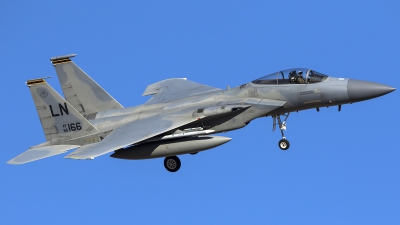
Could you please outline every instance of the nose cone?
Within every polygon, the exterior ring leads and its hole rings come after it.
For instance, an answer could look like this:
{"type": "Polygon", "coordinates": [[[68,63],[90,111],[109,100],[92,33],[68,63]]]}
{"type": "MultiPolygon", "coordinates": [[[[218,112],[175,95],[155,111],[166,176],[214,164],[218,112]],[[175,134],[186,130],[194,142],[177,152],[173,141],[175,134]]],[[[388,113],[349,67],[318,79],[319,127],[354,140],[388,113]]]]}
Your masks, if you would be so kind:
{"type": "Polygon", "coordinates": [[[350,79],[347,85],[347,89],[348,95],[351,101],[355,102],[357,101],[361,101],[378,97],[384,95],[393,91],[397,89],[386,85],[385,85],[377,83],[358,80],[354,80],[350,79]]]}

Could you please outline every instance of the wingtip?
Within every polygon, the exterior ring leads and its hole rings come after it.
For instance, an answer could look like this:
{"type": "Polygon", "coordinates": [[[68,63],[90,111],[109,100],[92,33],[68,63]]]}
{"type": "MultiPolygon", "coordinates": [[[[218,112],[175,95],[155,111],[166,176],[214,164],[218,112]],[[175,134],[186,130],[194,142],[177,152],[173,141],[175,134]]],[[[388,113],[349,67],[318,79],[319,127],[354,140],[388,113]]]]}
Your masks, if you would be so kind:
{"type": "Polygon", "coordinates": [[[16,163],[12,160],[14,159],[7,161],[6,163],[10,165],[19,165],[22,163],[16,163]]]}

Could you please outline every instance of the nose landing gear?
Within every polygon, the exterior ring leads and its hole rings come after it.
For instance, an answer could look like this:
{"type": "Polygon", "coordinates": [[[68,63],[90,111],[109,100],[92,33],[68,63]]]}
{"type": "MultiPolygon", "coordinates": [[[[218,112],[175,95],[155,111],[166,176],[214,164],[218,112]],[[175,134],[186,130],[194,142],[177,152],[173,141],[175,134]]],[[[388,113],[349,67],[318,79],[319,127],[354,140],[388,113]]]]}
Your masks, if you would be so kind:
{"type": "Polygon", "coordinates": [[[278,146],[279,146],[281,150],[287,150],[290,146],[290,145],[289,141],[283,138],[283,139],[280,140],[278,144],[278,146]]]}
{"type": "Polygon", "coordinates": [[[286,117],[285,118],[282,123],[282,121],[280,117],[281,116],[280,114],[276,115],[272,115],[273,121],[273,131],[277,130],[276,129],[276,120],[278,120],[278,124],[281,132],[282,138],[278,143],[278,145],[281,150],[285,150],[289,149],[290,145],[289,141],[285,138],[284,134],[284,130],[286,130],[286,121],[290,113],[286,113],[282,115],[286,117]]]}

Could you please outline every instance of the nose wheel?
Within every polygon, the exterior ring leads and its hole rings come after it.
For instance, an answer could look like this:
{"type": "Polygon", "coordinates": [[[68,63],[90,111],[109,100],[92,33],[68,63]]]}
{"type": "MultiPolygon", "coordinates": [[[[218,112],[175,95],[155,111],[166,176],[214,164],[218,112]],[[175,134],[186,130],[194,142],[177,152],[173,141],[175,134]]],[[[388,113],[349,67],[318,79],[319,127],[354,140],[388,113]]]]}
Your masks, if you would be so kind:
{"type": "Polygon", "coordinates": [[[285,139],[281,139],[278,144],[281,150],[287,150],[290,146],[290,145],[289,141],[285,139]]]}
{"type": "Polygon", "coordinates": [[[285,119],[282,121],[280,117],[281,116],[280,114],[271,116],[273,117],[273,131],[277,130],[276,129],[276,123],[278,120],[278,124],[281,132],[282,138],[278,143],[278,145],[281,150],[285,150],[289,149],[290,145],[289,141],[285,138],[284,134],[284,130],[286,130],[286,121],[290,113],[287,113],[282,115],[285,116],[285,119]]]}

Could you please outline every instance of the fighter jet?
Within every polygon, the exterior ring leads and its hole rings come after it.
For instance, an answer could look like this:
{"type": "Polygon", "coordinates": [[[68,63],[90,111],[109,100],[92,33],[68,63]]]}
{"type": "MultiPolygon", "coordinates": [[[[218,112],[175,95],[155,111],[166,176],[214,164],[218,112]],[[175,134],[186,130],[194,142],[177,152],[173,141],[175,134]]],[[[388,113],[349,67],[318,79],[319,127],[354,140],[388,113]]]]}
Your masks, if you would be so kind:
{"type": "Polygon", "coordinates": [[[121,159],[147,159],[165,157],[164,166],[170,173],[180,170],[181,163],[177,155],[197,153],[227,143],[232,138],[213,135],[220,133],[242,128],[255,119],[268,116],[273,118],[273,130],[278,126],[283,137],[278,143],[279,148],[283,150],[289,149],[290,143],[284,134],[287,119],[291,112],[309,109],[317,109],[321,107],[338,106],[339,112],[342,105],[375,98],[389,93],[397,89],[382,84],[345,78],[339,78],[326,75],[311,69],[297,68],[279,71],[233,88],[221,89],[193,82],[183,78],[174,78],[160,81],[150,85],[145,90],[142,96],[152,96],[144,105],[125,108],[90,77],[71,60],[77,54],[72,54],[50,58],[61,84],[64,97],[59,94],[47,83],[45,78],[33,79],[26,82],[29,88],[47,141],[34,146],[6,163],[13,164],[22,164],[67,152],[73,149],[77,149],[64,157],[79,160],[92,159],[112,152],[111,157],[121,159]]]}

